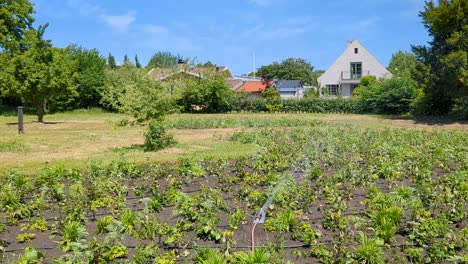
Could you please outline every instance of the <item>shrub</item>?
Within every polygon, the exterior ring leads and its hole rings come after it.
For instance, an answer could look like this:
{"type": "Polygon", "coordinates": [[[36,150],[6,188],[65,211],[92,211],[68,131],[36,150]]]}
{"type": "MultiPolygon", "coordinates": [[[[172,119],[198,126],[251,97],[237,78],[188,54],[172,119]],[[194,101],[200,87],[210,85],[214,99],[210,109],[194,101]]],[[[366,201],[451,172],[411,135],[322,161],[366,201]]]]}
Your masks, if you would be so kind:
{"type": "Polygon", "coordinates": [[[283,105],[282,104],[280,94],[278,90],[274,87],[267,87],[267,89],[263,92],[263,96],[265,96],[266,102],[266,110],[269,112],[276,112],[281,110],[283,105]]]}
{"type": "Polygon", "coordinates": [[[145,151],[153,151],[160,150],[164,148],[172,146],[176,143],[173,135],[167,133],[166,127],[162,121],[155,120],[151,120],[148,124],[148,128],[145,134],[145,151]]]}
{"type": "Polygon", "coordinates": [[[465,119],[468,119],[468,96],[463,96],[465,97],[461,97],[454,100],[454,103],[451,112],[452,115],[465,119]]]}
{"type": "Polygon", "coordinates": [[[353,95],[360,100],[364,112],[387,114],[402,114],[407,113],[410,111],[412,103],[416,97],[416,89],[414,83],[411,79],[407,78],[394,77],[386,80],[373,81],[372,79],[366,80],[354,91],[353,95]]]}
{"type": "Polygon", "coordinates": [[[293,99],[287,99],[283,100],[283,104],[282,111],[287,112],[293,112],[324,113],[361,113],[361,108],[360,101],[354,98],[325,98],[315,98],[293,99]]]}

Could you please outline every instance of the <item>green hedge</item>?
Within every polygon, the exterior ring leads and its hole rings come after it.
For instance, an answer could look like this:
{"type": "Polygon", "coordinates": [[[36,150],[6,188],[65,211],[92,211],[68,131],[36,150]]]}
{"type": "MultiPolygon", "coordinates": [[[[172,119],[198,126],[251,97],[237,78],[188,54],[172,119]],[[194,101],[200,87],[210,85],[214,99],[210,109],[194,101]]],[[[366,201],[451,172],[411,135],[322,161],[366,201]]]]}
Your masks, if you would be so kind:
{"type": "MultiPolygon", "coordinates": [[[[364,109],[359,101],[354,98],[323,98],[283,99],[282,102],[282,108],[278,111],[283,112],[292,113],[296,112],[319,113],[362,113],[364,109]]],[[[236,111],[257,112],[261,112],[266,111],[266,103],[264,98],[245,98],[242,100],[236,100],[233,105],[232,110],[236,111]]]]}

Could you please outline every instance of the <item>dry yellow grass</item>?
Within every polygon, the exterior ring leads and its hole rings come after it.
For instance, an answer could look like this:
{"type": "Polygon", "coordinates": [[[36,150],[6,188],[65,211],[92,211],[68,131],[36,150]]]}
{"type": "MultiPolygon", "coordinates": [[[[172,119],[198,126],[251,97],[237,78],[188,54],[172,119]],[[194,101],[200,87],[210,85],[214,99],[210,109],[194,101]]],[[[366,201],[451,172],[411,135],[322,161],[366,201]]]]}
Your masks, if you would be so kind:
{"type": "MultiPolygon", "coordinates": [[[[118,126],[117,123],[126,116],[115,114],[99,112],[93,113],[68,113],[45,116],[46,124],[39,124],[35,122],[35,116],[25,116],[25,134],[18,136],[17,131],[16,117],[11,117],[0,116],[0,172],[15,171],[21,171],[27,173],[36,173],[41,167],[62,164],[73,167],[80,168],[86,167],[89,160],[107,162],[121,158],[137,162],[161,162],[175,160],[182,155],[197,154],[195,155],[233,157],[254,152],[254,147],[219,139],[224,138],[240,129],[229,128],[223,129],[171,129],[178,143],[175,147],[157,152],[144,152],[141,147],[144,141],[143,134],[143,127],[137,126],[118,126]]],[[[468,130],[468,125],[460,123],[430,125],[409,120],[399,119],[386,119],[376,116],[329,114],[234,114],[212,115],[191,115],[184,114],[169,116],[171,120],[195,118],[205,119],[226,117],[238,120],[247,119],[267,119],[289,118],[328,121],[343,124],[352,124],[364,127],[396,127],[426,129],[455,129],[468,130]]]]}

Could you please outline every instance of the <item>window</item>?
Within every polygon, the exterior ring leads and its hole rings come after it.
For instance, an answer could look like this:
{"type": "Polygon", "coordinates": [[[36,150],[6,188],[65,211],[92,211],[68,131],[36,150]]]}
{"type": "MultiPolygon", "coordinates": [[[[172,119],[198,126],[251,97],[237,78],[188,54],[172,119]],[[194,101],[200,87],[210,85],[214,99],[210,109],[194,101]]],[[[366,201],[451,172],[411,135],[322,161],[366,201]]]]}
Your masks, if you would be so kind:
{"type": "Polygon", "coordinates": [[[362,76],[362,63],[360,62],[352,62],[350,66],[351,66],[351,71],[350,69],[351,75],[351,79],[356,80],[361,78],[362,76]]]}
{"type": "Polygon", "coordinates": [[[354,53],[357,54],[358,54],[358,48],[354,48],[354,53]]]}
{"type": "Polygon", "coordinates": [[[337,85],[326,85],[328,90],[328,94],[331,96],[337,96],[338,94],[339,86],[337,85]]]}

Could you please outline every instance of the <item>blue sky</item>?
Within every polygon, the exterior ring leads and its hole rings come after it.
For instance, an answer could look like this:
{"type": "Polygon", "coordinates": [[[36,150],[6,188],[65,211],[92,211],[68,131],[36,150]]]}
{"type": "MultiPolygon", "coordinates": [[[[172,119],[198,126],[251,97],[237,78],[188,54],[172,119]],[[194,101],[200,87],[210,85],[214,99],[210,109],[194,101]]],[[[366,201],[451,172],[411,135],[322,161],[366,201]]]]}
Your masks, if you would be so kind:
{"type": "Polygon", "coordinates": [[[126,53],[132,60],[136,53],[144,66],[156,51],[168,51],[205,62],[209,60],[216,64],[228,66],[235,75],[253,71],[252,58],[254,52],[257,67],[290,57],[299,57],[308,60],[317,69],[327,69],[346,48],[346,40],[357,39],[386,66],[393,54],[399,50],[409,51],[412,44],[425,44],[429,38],[418,14],[424,7],[424,0],[331,0],[325,1],[303,0],[183,0],[168,1],[151,0],[32,0],[36,10],[36,24],[51,23],[45,34],[56,46],[63,47],[71,43],[76,43],[88,48],[97,48],[105,57],[110,51],[120,63],[126,53]]]}

